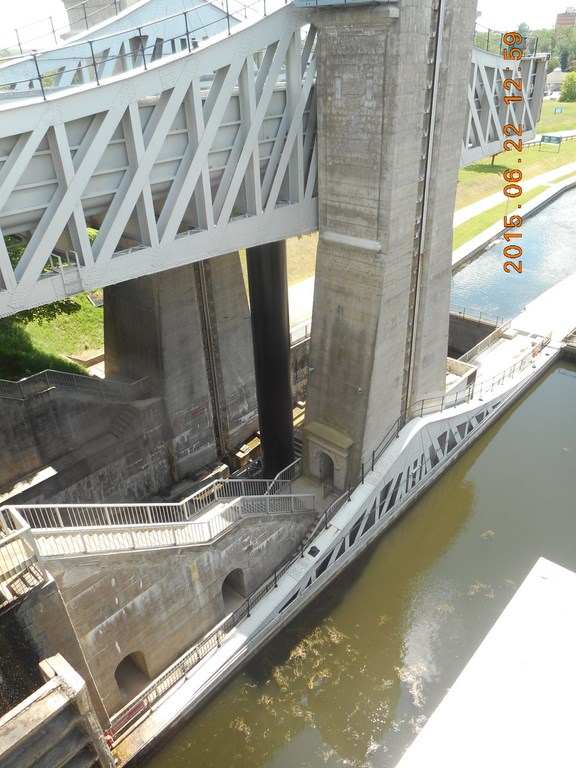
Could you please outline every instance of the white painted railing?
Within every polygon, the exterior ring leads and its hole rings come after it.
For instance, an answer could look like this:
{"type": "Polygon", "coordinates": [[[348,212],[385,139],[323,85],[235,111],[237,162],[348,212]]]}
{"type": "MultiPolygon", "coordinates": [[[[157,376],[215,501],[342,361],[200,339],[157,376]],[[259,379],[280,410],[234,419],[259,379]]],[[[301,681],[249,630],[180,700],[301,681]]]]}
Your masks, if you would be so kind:
{"type": "Polygon", "coordinates": [[[0,511],[0,583],[1,583],[24,572],[33,565],[37,565],[45,580],[47,575],[34,538],[29,527],[24,520],[16,511],[3,507],[0,511]]]}
{"type": "Polygon", "coordinates": [[[102,552],[125,551],[208,544],[244,517],[310,512],[315,510],[315,496],[305,495],[246,497],[237,499],[225,505],[220,505],[206,513],[199,519],[173,523],[102,525],[91,525],[75,527],[34,528],[34,534],[39,550],[44,557],[61,556],[102,552]]]}

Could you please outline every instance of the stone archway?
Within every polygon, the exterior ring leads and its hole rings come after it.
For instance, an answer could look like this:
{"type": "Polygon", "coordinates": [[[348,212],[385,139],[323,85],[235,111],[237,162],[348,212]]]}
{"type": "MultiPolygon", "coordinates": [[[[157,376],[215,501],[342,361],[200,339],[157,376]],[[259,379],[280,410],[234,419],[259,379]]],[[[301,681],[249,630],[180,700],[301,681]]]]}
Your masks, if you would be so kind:
{"type": "Polygon", "coordinates": [[[246,590],[244,577],[244,573],[242,569],[237,568],[230,572],[223,581],[222,588],[222,597],[225,614],[232,612],[243,602],[246,597],[246,590]]]}
{"type": "Polygon", "coordinates": [[[116,682],[125,703],[133,698],[148,685],[151,679],[143,652],[137,651],[127,655],[117,666],[114,674],[116,682]]]}
{"type": "Polygon", "coordinates": [[[334,488],[334,462],[331,456],[324,452],[319,452],[319,461],[320,477],[325,487],[334,488]]]}

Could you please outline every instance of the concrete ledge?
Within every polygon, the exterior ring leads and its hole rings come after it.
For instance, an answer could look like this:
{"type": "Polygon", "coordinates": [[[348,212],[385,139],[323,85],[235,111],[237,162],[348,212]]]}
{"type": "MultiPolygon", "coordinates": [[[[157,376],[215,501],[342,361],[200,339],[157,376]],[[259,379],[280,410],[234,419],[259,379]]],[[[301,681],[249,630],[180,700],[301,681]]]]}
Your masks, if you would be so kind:
{"type": "Polygon", "coordinates": [[[427,768],[432,765],[447,768],[485,768],[489,766],[521,766],[525,768],[560,767],[573,765],[576,751],[573,716],[573,691],[576,685],[576,667],[573,662],[576,643],[576,574],[541,557],[494,626],[415,741],[398,764],[397,768],[427,768]]]}

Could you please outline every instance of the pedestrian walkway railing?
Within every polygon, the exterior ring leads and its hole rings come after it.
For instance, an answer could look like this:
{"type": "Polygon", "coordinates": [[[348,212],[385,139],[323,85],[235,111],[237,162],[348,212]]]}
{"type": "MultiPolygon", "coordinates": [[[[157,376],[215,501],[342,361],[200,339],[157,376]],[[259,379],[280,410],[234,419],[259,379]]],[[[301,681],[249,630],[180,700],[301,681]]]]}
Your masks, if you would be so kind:
{"type": "Polygon", "coordinates": [[[311,320],[308,320],[290,329],[290,345],[293,346],[309,338],[311,334],[311,327],[312,323],[311,320]]]}
{"type": "Polygon", "coordinates": [[[131,401],[139,398],[148,391],[149,377],[145,377],[135,382],[127,383],[94,377],[51,370],[46,370],[17,382],[5,380],[0,380],[0,398],[17,399],[25,399],[39,394],[51,388],[60,388],[81,393],[97,395],[101,397],[131,401]]]}
{"type": "Polygon", "coordinates": [[[476,48],[494,53],[502,56],[505,50],[515,47],[522,48],[524,56],[536,56],[538,49],[538,36],[524,36],[521,44],[512,46],[505,43],[503,39],[506,33],[495,30],[476,24],[473,44],[476,48]]]}
{"type": "Polygon", "coordinates": [[[55,50],[25,54],[12,61],[5,60],[0,68],[0,94],[21,92],[23,96],[30,97],[36,91],[44,99],[52,92],[90,84],[98,86],[111,77],[132,70],[144,71],[154,63],[168,56],[192,52],[208,39],[219,34],[231,35],[235,25],[246,20],[257,21],[286,3],[282,0],[254,0],[248,4],[236,0],[219,0],[215,3],[206,2],[188,10],[107,34],[97,34],[78,41],[73,41],[55,50]],[[207,11],[217,17],[205,21],[207,11]]]}
{"type": "Polygon", "coordinates": [[[504,323],[504,318],[500,316],[494,315],[486,311],[470,307],[454,306],[450,306],[450,313],[456,315],[460,316],[466,319],[471,319],[475,320],[479,323],[484,323],[492,325],[499,326],[504,323]]]}
{"type": "Polygon", "coordinates": [[[466,353],[459,358],[460,362],[468,363],[476,358],[480,354],[494,344],[511,325],[512,320],[508,320],[505,324],[499,326],[466,353]]]}
{"type": "MultiPolygon", "coordinates": [[[[14,507],[33,529],[48,529],[131,526],[153,526],[178,523],[189,523],[219,501],[228,503],[232,499],[243,498],[245,510],[253,502],[253,509],[263,502],[257,502],[257,496],[266,499],[265,509],[272,509],[280,491],[290,488],[291,482],[301,474],[301,460],[297,459],[273,480],[217,479],[179,502],[169,503],[111,504],[25,505],[14,507]]],[[[283,499],[289,498],[286,494],[283,499]]]]}
{"type": "Polygon", "coordinates": [[[29,526],[21,515],[13,509],[5,508],[0,508],[0,584],[23,573],[35,564],[45,579],[47,579],[47,574],[35,540],[29,526]]]}
{"type": "Polygon", "coordinates": [[[327,527],[331,519],[350,497],[349,492],[343,494],[320,516],[316,526],[302,540],[288,562],[276,569],[272,575],[234,611],[227,616],[196,644],[176,661],[160,676],[120,710],[112,716],[110,732],[115,741],[137,720],[144,716],[167,691],[184,680],[185,675],[205,657],[220,646],[230,632],[244,619],[250,616],[253,609],[264,597],[277,587],[278,581],[304,554],[305,548],[317,534],[320,527],[327,527]]]}
{"type": "MultiPolygon", "coordinates": [[[[81,555],[102,552],[127,551],[208,544],[244,518],[252,516],[270,516],[284,514],[296,514],[315,511],[315,496],[311,494],[297,495],[255,496],[243,497],[221,505],[196,519],[182,522],[147,523],[125,523],[110,525],[67,526],[34,528],[34,534],[39,550],[43,557],[81,555]]],[[[19,506],[18,510],[24,519],[29,518],[30,508],[19,506]]]]}

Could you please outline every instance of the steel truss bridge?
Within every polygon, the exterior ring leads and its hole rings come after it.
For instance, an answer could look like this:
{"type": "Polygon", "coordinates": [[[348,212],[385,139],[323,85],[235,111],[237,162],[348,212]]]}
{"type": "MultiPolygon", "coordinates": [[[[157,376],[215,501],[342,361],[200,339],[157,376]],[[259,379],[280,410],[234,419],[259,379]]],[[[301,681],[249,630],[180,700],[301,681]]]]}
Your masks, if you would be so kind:
{"type": "MultiPolygon", "coordinates": [[[[191,3],[186,13],[175,0],[148,0],[53,49],[13,58],[0,65],[0,235],[17,235],[26,246],[16,265],[11,262],[4,238],[0,236],[0,317],[92,289],[245,248],[313,231],[318,227],[316,115],[315,13],[321,10],[289,4],[274,8],[270,0],[244,5],[235,0],[212,3],[191,3]]],[[[533,138],[541,104],[546,56],[525,56],[522,60],[522,100],[505,104],[503,84],[506,77],[520,78],[519,63],[474,47],[467,98],[468,113],[460,160],[463,166],[502,149],[505,124],[523,125],[523,140],[533,138]]]]}

